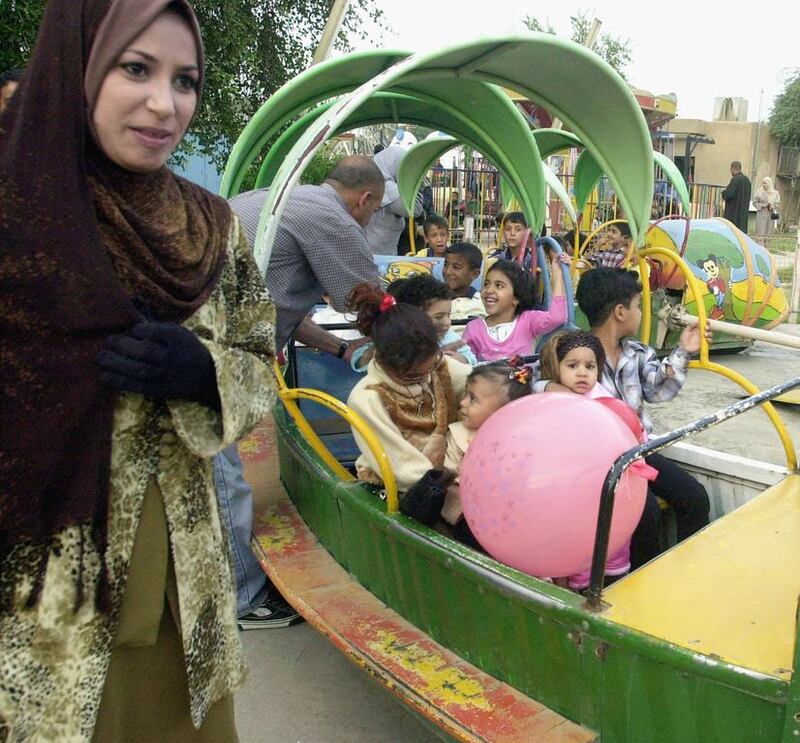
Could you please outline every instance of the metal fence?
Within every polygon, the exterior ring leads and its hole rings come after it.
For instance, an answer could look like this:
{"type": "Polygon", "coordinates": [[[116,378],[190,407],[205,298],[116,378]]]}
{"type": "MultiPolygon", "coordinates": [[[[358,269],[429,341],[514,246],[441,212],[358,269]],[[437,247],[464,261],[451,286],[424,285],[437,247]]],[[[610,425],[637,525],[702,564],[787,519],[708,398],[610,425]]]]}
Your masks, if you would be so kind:
{"type": "MultiPolygon", "coordinates": [[[[433,168],[428,175],[433,192],[434,211],[448,220],[452,240],[469,239],[482,246],[496,243],[498,225],[496,217],[502,213],[501,174],[489,167],[480,169],[454,168],[433,168]]],[[[612,219],[625,218],[613,188],[607,178],[602,177],[581,214],[581,230],[586,231],[612,219]]],[[[724,208],[721,193],[723,186],[708,184],[692,184],[690,188],[691,218],[695,219],[721,216],[724,208]]],[[[651,212],[651,219],[683,214],[683,209],[673,186],[665,179],[656,179],[651,212]]],[[[574,226],[562,203],[557,198],[550,198],[547,215],[550,231],[555,233],[573,230],[574,226]]],[[[560,178],[568,193],[573,194],[574,175],[561,173],[560,178]]]]}

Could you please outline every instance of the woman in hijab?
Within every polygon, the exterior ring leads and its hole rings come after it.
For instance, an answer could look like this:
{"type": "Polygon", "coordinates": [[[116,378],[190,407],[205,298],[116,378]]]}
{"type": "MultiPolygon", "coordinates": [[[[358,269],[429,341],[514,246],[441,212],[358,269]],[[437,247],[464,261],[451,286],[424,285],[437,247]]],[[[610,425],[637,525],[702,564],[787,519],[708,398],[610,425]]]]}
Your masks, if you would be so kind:
{"type": "MultiPolygon", "coordinates": [[[[405,221],[409,214],[400,196],[397,181],[400,164],[406,152],[407,148],[394,144],[374,155],[373,160],[385,177],[385,188],[381,206],[373,215],[367,226],[367,240],[373,255],[397,255],[398,242],[405,225],[405,221]]],[[[422,213],[422,204],[421,195],[417,196],[413,217],[419,217],[422,213]]]]}
{"type": "Polygon", "coordinates": [[[97,741],[236,741],[231,694],[243,680],[244,667],[236,625],[232,571],[214,494],[209,458],[251,430],[273,403],[274,310],[238,224],[225,201],[170,173],[164,163],[182,138],[199,103],[204,73],[202,45],[195,15],[186,0],[51,0],[44,13],[35,50],[19,89],[0,119],[0,328],[4,374],[0,517],[0,731],[4,740],[97,741]]]}
{"type": "Polygon", "coordinates": [[[756,234],[759,236],[768,236],[773,233],[777,219],[773,218],[773,214],[778,214],[778,209],[780,202],[780,193],[774,188],[771,177],[764,177],[759,187],[756,191],[753,198],[753,203],[757,210],[756,221],[756,234]]]}

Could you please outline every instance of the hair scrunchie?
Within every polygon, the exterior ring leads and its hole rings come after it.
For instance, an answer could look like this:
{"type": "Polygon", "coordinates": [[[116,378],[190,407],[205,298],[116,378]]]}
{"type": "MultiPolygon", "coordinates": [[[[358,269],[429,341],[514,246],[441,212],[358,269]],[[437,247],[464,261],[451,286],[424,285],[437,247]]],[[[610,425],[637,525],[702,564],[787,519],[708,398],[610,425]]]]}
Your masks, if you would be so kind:
{"type": "Polygon", "coordinates": [[[380,303],[379,308],[380,312],[383,313],[392,308],[396,306],[397,302],[394,296],[390,294],[385,294],[380,303]]]}

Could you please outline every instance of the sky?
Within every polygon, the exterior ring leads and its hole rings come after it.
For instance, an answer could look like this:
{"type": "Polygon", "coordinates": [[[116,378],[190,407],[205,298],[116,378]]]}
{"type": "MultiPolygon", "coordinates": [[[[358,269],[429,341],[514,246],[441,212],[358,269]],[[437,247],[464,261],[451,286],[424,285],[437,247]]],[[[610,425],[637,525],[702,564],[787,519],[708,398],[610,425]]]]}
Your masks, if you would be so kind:
{"type": "MultiPolygon", "coordinates": [[[[583,10],[602,21],[601,32],[631,40],[632,59],[624,73],[631,84],[656,94],[676,93],[679,117],[712,120],[714,97],[741,97],[748,100],[748,121],[757,121],[762,87],[761,120],[767,120],[775,95],[783,89],[787,72],[800,66],[800,2],[775,3],[708,0],[674,0],[670,2],[648,3],[611,0],[600,5],[565,0],[551,5],[509,0],[460,0],[374,0],[383,9],[388,27],[379,46],[425,52],[485,36],[526,31],[522,20],[527,14],[552,24],[560,36],[568,36],[571,26],[568,18],[583,10]]],[[[355,46],[360,49],[375,48],[374,37],[355,46]]]]}

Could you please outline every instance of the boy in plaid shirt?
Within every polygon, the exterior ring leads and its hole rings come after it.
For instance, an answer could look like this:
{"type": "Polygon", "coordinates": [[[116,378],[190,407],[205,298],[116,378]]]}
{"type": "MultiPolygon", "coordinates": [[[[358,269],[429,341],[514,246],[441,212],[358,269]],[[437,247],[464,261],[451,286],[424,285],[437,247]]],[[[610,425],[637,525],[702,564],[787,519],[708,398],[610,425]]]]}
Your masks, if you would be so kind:
{"type": "MultiPolygon", "coordinates": [[[[700,330],[698,326],[688,327],[681,334],[678,345],[669,356],[660,361],[652,347],[630,338],[638,332],[641,319],[641,286],[637,273],[617,268],[599,268],[586,272],[581,279],[575,294],[580,308],[587,317],[592,333],[602,341],[606,356],[601,382],[608,392],[625,402],[636,411],[647,434],[652,433],[652,423],[644,408],[644,403],[666,402],[674,398],[685,383],[690,355],[700,349],[700,330]]],[[[661,497],[672,506],[676,517],[678,542],[708,525],[709,501],[705,488],[678,465],[660,454],[652,454],[645,460],[660,472],[658,478],[650,484],[644,512],[632,539],[631,552],[632,567],[636,568],[660,553],[660,510],[655,496],[661,497]]]]}

